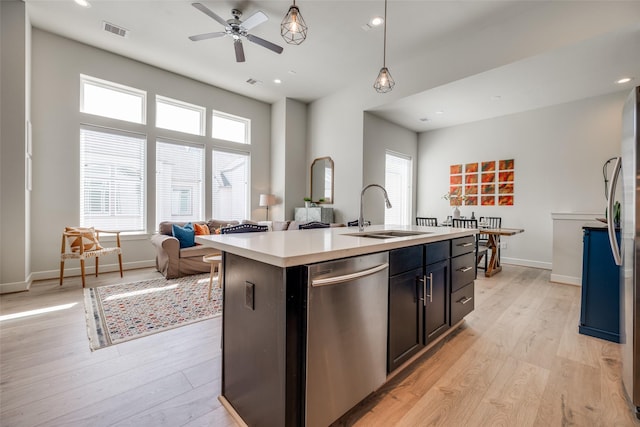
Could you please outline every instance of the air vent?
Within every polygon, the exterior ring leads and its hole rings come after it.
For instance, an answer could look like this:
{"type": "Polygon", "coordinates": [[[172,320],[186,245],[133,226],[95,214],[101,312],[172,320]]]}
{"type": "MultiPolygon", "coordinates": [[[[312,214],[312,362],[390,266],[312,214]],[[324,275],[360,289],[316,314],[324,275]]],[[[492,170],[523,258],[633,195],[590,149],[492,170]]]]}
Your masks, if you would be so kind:
{"type": "Polygon", "coordinates": [[[129,30],[126,29],[115,25],[105,21],[103,21],[102,24],[104,30],[111,33],[121,37],[127,38],[129,35],[129,30]]]}
{"type": "Polygon", "coordinates": [[[259,80],[254,79],[252,78],[248,78],[250,79],[246,80],[247,83],[253,85],[260,84],[263,83],[259,80]]]}

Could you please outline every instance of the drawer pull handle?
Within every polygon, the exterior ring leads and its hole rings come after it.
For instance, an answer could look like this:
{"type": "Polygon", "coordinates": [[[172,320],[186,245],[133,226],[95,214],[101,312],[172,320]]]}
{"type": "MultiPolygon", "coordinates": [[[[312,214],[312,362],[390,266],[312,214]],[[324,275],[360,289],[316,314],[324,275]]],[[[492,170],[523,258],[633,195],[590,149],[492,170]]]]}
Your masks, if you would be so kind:
{"type": "Polygon", "coordinates": [[[456,246],[465,247],[469,247],[474,245],[474,243],[470,242],[466,242],[468,243],[459,244],[456,246]]]}
{"type": "Polygon", "coordinates": [[[472,297],[464,297],[457,302],[463,304],[465,304],[469,302],[474,298],[472,297]]]}
{"type": "Polygon", "coordinates": [[[464,273],[469,271],[473,269],[473,267],[462,267],[457,270],[464,273]]]}

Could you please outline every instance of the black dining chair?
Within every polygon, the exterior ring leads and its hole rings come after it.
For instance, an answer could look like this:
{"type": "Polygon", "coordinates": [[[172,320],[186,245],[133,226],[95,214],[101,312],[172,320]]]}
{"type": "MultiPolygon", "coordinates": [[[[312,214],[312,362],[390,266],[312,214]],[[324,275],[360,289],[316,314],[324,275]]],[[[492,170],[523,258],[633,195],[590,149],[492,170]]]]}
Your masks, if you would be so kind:
{"type": "Polygon", "coordinates": [[[220,230],[221,234],[247,233],[256,232],[264,232],[268,231],[268,226],[264,225],[250,224],[241,224],[222,228],[220,230]]]}
{"type": "MultiPolygon", "coordinates": [[[[358,226],[358,220],[354,220],[352,221],[348,221],[347,226],[351,227],[352,226],[358,226]]],[[[364,226],[370,226],[371,224],[371,222],[367,220],[364,221],[364,226]]]]}
{"type": "Polygon", "coordinates": [[[437,219],[438,218],[432,217],[416,217],[416,225],[421,226],[438,226],[437,219]]]}
{"type": "MultiPolygon", "coordinates": [[[[484,228],[490,228],[494,229],[501,228],[502,218],[500,217],[479,217],[479,225],[484,228]]],[[[489,234],[479,233],[478,238],[479,244],[488,247],[489,234]]],[[[494,236],[495,242],[497,246],[497,251],[498,263],[500,260],[500,236],[494,236]]],[[[484,270],[486,270],[488,262],[488,253],[484,260],[484,270]]]]}
{"type": "Polygon", "coordinates": [[[325,228],[329,228],[331,224],[316,221],[312,221],[307,223],[299,225],[299,229],[304,230],[312,229],[325,228]]]}
{"type": "MultiPolygon", "coordinates": [[[[458,219],[454,218],[452,221],[452,226],[455,228],[478,228],[478,219],[458,219]]],[[[480,246],[479,243],[478,235],[476,235],[475,243],[476,259],[476,277],[477,275],[477,265],[482,259],[484,257],[486,262],[487,253],[488,249],[486,246],[480,246]]],[[[486,271],[486,265],[485,268],[486,271]]]]}

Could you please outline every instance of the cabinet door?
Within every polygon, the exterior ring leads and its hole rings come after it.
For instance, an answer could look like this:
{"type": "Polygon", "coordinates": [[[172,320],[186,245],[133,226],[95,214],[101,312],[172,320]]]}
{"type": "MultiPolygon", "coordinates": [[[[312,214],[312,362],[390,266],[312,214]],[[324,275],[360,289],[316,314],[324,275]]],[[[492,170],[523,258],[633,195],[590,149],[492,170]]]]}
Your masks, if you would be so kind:
{"type": "Polygon", "coordinates": [[[428,344],[448,329],[449,325],[449,260],[445,260],[434,264],[427,265],[425,269],[425,281],[419,283],[423,284],[425,298],[421,301],[424,307],[424,343],[428,344]]]}
{"type": "Polygon", "coordinates": [[[420,281],[423,277],[421,267],[401,274],[390,277],[389,288],[389,322],[388,345],[388,372],[393,371],[423,347],[421,338],[423,305],[417,292],[422,292],[422,286],[420,281]]]}

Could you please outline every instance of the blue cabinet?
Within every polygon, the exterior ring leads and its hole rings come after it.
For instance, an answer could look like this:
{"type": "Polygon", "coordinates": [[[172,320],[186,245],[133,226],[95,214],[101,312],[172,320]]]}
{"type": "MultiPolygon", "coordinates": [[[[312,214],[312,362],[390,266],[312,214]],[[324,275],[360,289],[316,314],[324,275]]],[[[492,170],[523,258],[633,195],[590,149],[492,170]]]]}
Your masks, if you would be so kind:
{"type": "MultiPolygon", "coordinates": [[[[615,263],[610,246],[606,227],[596,226],[584,226],[583,231],[583,260],[582,283],[581,314],[579,328],[580,333],[615,342],[620,342],[619,328],[620,324],[620,283],[619,279],[620,269],[615,263]]],[[[620,241],[619,232],[616,232],[620,241]]]]}

